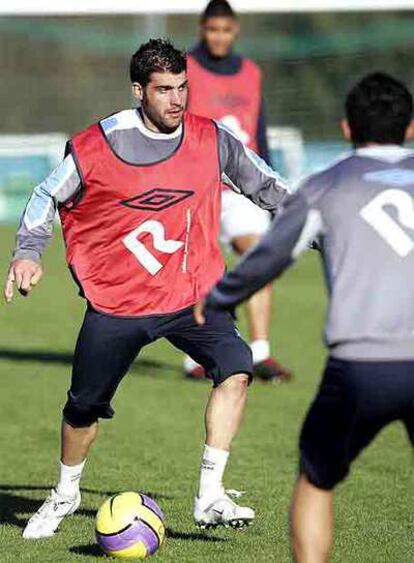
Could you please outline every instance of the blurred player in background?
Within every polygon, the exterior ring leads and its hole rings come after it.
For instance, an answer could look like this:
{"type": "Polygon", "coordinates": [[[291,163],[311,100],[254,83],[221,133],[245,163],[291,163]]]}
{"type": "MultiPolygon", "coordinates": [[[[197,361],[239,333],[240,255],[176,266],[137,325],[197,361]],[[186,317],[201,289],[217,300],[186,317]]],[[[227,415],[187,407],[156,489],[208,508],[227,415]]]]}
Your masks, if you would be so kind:
{"type": "Polygon", "coordinates": [[[5,289],[6,300],[10,302],[13,296],[13,283],[25,295],[41,278],[40,258],[51,236],[56,208],[60,212],[69,266],[88,305],[75,350],[71,385],[63,414],[60,477],[56,487],[24,529],[24,538],[41,538],[53,535],[63,518],[76,511],[81,501],[79,483],[88,452],[97,435],[99,418],[112,418],[111,401],[123,377],[142,348],[160,338],[166,338],[177,348],[193,357],[203,366],[214,385],[206,410],[206,441],[201,468],[199,491],[194,504],[194,520],[201,528],[220,525],[240,527],[254,520],[254,510],[236,504],[225,492],[222,482],[232,440],[241,423],[249,380],[253,371],[250,347],[241,339],[229,313],[212,313],[202,331],[193,320],[192,306],[222,275],[224,266],[218,239],[221,202],[221,177],[224,173],[243,194],[265,209],[275,210],[286,193],[284,185],[276,174],[257,160],[250,159],[241,142],[211,120],[185,112],[187,100],[186,57],[165,40],[152,40],[140,47],[131,59],[130,74],[134,94],[141,107],[118,112],[74,136],[62,164],[35,189],[23,216],[5,289]]]}
{"type": "MultiPolygon", "coordinates": [[[[400,420],[406,428],[410,442],[414,447],[414,286],[412,279],[414,268],[414,151],[403,147],[404,141],[413,137],[413,99],[406,87],[388,75],[377,73],[366,77],[351,90],[346,101],[346,119],[342,124],[344,136],[356,148],[350,155],[307,180],[299,191],[287,200],[284,211],[252,253],[220,282],[206,298],[211,310],[230,310],[283,272],[312,241],[316,240],[321,251],[330,298],[326,337],[330,353],[320,388],[303,425],[300,440],[300,473],[294,493],[291,516],[293,550],[297,563],[325,563],[329,561],[333,540],[334,514],[334,489],[348,474],[352,463],[386,425],[400,420]]],[[[203,323],[201,303],[196,308],[197,321],[203,323]]]]}
{"type": "MultiPolygon", "coordinates": [[[[239,32],[239,25],[236,15],[227,0],[211,0],[203,12],[200,23],[201,41],[188,55],[189,111],[212,118],[221,123],[231,132],[271,166],[266,133],[266,124],[262,96],[262,83],[261,71],[253,61],[234,53],[233,48],[239,32]]],[[[270,213],[253,205],[250,201],[228,187],[229,179],[225,177],[223,186],[221,224],[221,237],[223,242],[230,246],[237,254],[242,255],[257,242],[269,226],[271,217],[270,213]]],[[[266,380],[285,380],[290,378],[292,372],[271,356],[269,334],[272,303],[272,288],[270,284],[252,296],[247,305],[248,320],[255,375],[266,380]]],[[[187,375],[194,378],[203,377],[205,371],[188,356],[184,364],[187,375]]]]}

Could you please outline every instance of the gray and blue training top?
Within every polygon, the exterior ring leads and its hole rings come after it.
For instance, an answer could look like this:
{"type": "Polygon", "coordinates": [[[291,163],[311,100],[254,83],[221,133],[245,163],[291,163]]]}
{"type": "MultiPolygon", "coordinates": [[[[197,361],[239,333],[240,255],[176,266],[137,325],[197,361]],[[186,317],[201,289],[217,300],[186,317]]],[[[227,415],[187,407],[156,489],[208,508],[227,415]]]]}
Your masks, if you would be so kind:
{"type": "Polygon", "coordinates": [[[321,252],[330,300],[326,330],[326,341],[332,355],[341,359],[356,360],[395,360],[414,359],[414,151],[397,146],[371,146],[360,149],[306,180],[298,191],[286,199],[282,214],[275,219],[270,229],[259,244],[239,263],[235,270],[225,275],[208,297],[209,305],[216,308],[232,308],[282,273],[311,242],[316,240],[321,252]]]}

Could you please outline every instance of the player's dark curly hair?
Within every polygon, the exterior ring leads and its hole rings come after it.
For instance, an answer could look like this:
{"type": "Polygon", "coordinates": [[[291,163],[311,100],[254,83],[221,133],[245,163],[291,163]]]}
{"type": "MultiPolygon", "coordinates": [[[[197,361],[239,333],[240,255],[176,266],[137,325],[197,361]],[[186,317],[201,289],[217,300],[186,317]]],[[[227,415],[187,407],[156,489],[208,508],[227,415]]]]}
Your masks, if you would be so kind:
{"type": "Polygon", "coordinates": [[[150,39],[147,43],[143,44],[133,55],[130,62],[130,78],[132,83],[136,82],[145,87],[149,83],[152,72],[169,72],[175,74],[179,74],[186,70],[186,56],[184,52],[175,48],[171,42],[165,39],[150,39]]]}
{"type": "Polygon", "coordinates": [[[347,118],[349,122],[353,142],[356,147],[369,143],[388,144],[403,144],[406,131],[412,119],[413,113],[413,99],[411,94],[403,83],[385,73],[377,72],[366,76],[352,88],[347,97],[345,106],[347,118]]]}
{"type": "Polygon", "coordinates": [[[208,18],[217,17],[230,17],[236,20],[236,14],[227,0],[210,0],[203,12],[201,16],[201,22],[204,23],[208,18]]]}

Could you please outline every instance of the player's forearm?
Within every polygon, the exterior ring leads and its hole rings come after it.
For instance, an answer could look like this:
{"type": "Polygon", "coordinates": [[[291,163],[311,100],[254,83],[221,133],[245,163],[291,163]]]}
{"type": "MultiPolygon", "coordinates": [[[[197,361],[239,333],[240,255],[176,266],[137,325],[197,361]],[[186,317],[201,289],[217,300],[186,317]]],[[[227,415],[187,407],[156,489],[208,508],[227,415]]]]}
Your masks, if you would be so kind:
{"type": "Polygon", "coordinates": [[[283,253],[279,255],[272,252],[272,248],[268,241],[265,243],[262,241],[240,262],[234,270],[229,272],[220,280],[207,297],[207,305],[212,308],[219,309],[227,309],[231,310],[239,304],[247,300],[259,290],[280,275],[292,262],[292,258],[290,253],[283,253]]]}
{"type": "Polygon", "coordinates": [[[35,189],[21,219],[20,225],[16,235],[15,247],[13,253],[13,260],[24,259],[29,259],[36,262],[40,262],[42,255],[52,236],[54,220],[57,206],[56,200],[39,185],[35,189]]]}
{"type": "Polygon", "coordinates": [[[233,190],[244,195],[254,203],[265,210],[274,211],[278,209],[288,190],[286,182],[256,154],[245,146],[232,134],[221,125],[219,125],[219,137],[220,161],[223,179],[233,190]]]}
{"type": "Polygon", "coordinates": [[[63,204],[77,196],[81,188],[81,180],[70,152],[62,162],[43,182],[36,186],[27,205],[22,217],[19,229],[17,233],[15,247],[13,253],[13,259],[28,259],[39,262],[46,247],[51,239],[56,211],[59,204],[63,204]]]}
{"type": "Polygon", "coordinates": [[[37,232],[30,232],[24,224],[23,221],[17,233],[15,247],[13,253],[13,260],[24,259],[28,259],[39,263],[44,252],[52,236],[52,231],[49,232],[37,229],[37,232]]]}
{"type": "Polygon", "coordinates": [[[306,200],[300,193],[289,197],[281,216],[273,221],[270,229],[256,246],[246,254],[233,271],[227,273],[213,289],[207,297],[207,305],[213,308],[224,309],[232,309],[240,303],[246,300],[260,289],[279,276],[290,266],[301,252],[307,248],[309,243],[321,231],[321,222],[316,218],[317,211],[310,209],[306,200]]]}

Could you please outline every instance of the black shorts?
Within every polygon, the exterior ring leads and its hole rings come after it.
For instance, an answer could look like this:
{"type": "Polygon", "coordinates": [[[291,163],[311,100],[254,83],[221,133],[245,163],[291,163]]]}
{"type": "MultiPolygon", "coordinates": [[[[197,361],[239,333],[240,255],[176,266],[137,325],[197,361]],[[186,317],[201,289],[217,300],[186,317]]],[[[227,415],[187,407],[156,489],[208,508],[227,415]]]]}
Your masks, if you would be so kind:
{"type": "Polygon", "coordinates": [[[323,489],[332,489],[347,476],[352,462],[386,425],[394,421],[402,421],[406,428],[412,445],[414,446],[414,361],[373,362],[369,361],[346,361],[329,358],[319,391],[305,419],[300,438],[300,471],[316,486],[323,489]]]}
{"type": "Polygon", "coordinates": [[[120,382],[143,347],[163,337],[203,366],[208,377],[212,379],[215,387],[234,374],[241,373],[252,376],[252,358],[250,348],[240,336],[231,316],[228,312],[207,310],[205,326],[198,326],[193,319],[192,307],[177,313],[136,318],[123,318],[110,316],[88,309],[79,335],[75,351],[71,385],[63,414],[66,421],[73,426],[88,426],[98,418],[111,418],[114,414],[110,402],[120,382]]]}

